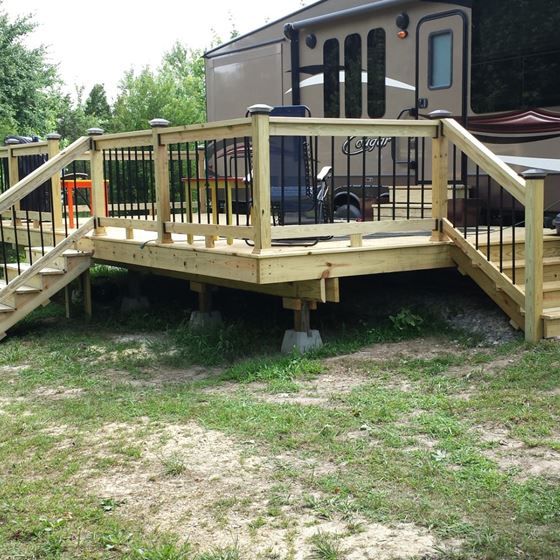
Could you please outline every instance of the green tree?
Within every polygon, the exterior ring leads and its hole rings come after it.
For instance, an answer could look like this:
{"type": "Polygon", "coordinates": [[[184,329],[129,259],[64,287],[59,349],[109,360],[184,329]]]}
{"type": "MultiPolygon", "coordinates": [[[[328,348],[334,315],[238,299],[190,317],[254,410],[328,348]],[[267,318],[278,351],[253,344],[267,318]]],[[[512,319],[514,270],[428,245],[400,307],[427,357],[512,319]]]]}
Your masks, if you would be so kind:
{"type": "Polygon", "coordinates": [[[147,128],[149,120],[158,117],[166,118],[173,124],[178,125],[205,122],[205,91],[204,62],[200,51],[190,49],[177,42],[170,51],[165,54],[159,69],[153,70],[148,67],[137,73],[131,70],[126,73],[119,86],[119,94],[115,102],[113,120],[110,127],[115,131],[127,131],[147,128]]]}
{"type": "Polygon", "coordinates": [[[56,116],[59,109],[61,97],[59,88],[60,84],[55,67],[46,61],[46,52],[44,47],[32,49],[25,46],[24,41],[31,34],[35,26],[30,17],[18,17],[12,22],[3,10],[0,0],[0,140],[7,134],[44,134],[53,130],[56,122],[56,116]]]}
{"type": "Polygon", "coordinates": [[[92,88],[85,102],[84,111],[86,115],[94,117],[99,120],[100,124],[107,123],[111,117],[111,109],[107,99],[106,91],[103,84],[95,84],[92,88]]]}
{"type": "Polygon", "coordinates": [[[83,87],[76,88],[76,101],[72,100],[71,96],[67,95],[60,100],[56,128],[57,132],[61,135],[64,142],[69,143],[86,134],[87,128],[98,127],[103,127],[107,125],[107,120],[101,120],[97,115],[88,114],[86,108],[87,104],[83,102],[83,87]]]}

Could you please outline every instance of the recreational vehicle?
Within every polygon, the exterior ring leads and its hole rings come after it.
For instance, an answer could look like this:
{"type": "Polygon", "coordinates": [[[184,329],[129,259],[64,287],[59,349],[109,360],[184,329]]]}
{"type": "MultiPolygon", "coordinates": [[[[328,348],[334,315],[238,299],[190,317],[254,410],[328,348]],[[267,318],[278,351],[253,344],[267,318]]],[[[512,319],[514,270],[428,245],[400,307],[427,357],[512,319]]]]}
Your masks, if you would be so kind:
{"type": "MultiPolygon", "coordinates": [[[[560,211],[560,16],[557,0],[375,0],[323,0],[206,52],[208,121],[243,117],[248,106],[259,102],[274,106],[307,106],[313,117],[344,119],[424,119],[434,111],[447,111],[517,171],[537,167],[548,172],[545,207],[550,215],[560,211]]],[[[317,166],[332,165],[332,214],[339,217],[375,219],[370,206],[384,203],[384,186],[414,188],[430,183],[428,147],[419,139],[401,140],[389,138],[350,137],[316,148],[317,166]]],[[[463,189],[463,197],[476,196],[474,172],[459,155],[453,162],[454,205],[461,204],[456,189],[463,189]]],[[[407,213],[411,207],[408,193],[407,213]]]]}

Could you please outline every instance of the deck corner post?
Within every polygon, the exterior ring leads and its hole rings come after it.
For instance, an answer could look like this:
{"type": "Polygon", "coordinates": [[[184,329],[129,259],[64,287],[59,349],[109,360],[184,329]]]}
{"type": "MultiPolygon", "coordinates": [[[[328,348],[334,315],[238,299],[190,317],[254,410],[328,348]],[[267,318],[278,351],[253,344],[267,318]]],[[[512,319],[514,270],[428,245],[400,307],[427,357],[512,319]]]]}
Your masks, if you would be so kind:
{"type": "Polygon", "coordinates": [[[252,215],[255,232],[254,247],[254,253],[258,254],[271,247],[271,217],[270,152],[270,115],[272,107],[260,104],[247,108],[252,120],[253,168],[253,208],[252,215]]]}
{"type": "MultiPolygon", "coordinates": [[[[449,167],[448,144],[448,140],[443,134],[441,125],[438,136],[432,140],[432,217],[434,221],[434,227],[431,238],[432,241],[444,241],[446,237],[442,232],[441,227],[442,219],[447,218],[448,180],[449,167]]],[[[442,118],[448,118],[452,115],[446,111],[438,111],[430,112],[430,118],[441,121],[442,118]]]]}
{"type": "Polygon", "coordinates": [[[544,336],[542,315],[543,311],[543,251],[544,181],[547,175],[545,171],[534,169],[522,173],[526,183],[525,232],[525,263],[526,269],[525,292],[525,340],[530,343],[536,343],[544,336]]]}
{"type": "Polygon", "coordinates": [[[172,243],[172,238],[170,233],[166,231],[166,222],[169,222],[171,217],[170,201],[169,167],[168,150],[167,145],[161,143],[160,138],[161,131],[169,126],[169,121],[161,118],[155,118],[149,122],[152,129],[153,156],[154,162],[154,173],[156,200],[156,217],[158,229],[158,243],[172,243]]]}
{"type": "MultiPolygon", "coordinates": [[[[51,177],[52,203],[51,214],[52,212],[52,226],[53,230],[61,229],[63,224],[61,191],[61,185],[60,172],[51,177]]],[[[51,133],[46,136],[46,139],[48,144],[47,151],[49,160],[56,156],[60,151],[60,145],[61,135],[57,133],[51,133]]]]}
{"type": "MultiPolygon", "coordinates": [[[[9,186],[10,188],[17,184],[20,180],[19,173],[19,167],[18,158],[14,150],[14,146],[20,143],[15,139],[8,138],[5,142],[5,144],[8,148],[8,172],[9,186]]],[[[20,210],[20,204],[18,201],[15,205],[16,210],[20,210]]],[[[20,220],[16,218],[16,223],[20,223],[20,220]]]]}
{"type": "Polygon", "coordinates": [[[92,190],[91,195],[92,213],[95,219],[95,225],[94,236],[101,236],[106,235],[106,231],[105,227],[99,225],[99,219],[107,216],[107,206],[104,175],[104,163],[103,152],[96,147],[95,137],[101,135],[105,132],[99,128],[89,128],[87,133],[91,140],[90,153],[90,170],[92,190]]]}

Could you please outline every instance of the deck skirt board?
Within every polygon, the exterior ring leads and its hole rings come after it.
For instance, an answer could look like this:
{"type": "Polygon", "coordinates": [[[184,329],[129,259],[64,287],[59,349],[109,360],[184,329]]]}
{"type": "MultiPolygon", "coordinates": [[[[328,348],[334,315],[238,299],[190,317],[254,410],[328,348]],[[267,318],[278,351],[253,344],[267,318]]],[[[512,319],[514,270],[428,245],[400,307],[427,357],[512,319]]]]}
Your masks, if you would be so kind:
{"type": "Polygon", "coordinates": [[[113,229],[109,227],[108,236],[89,238],[95,259],[109,264],[139,266],[144,268],[163,269],[180,273],[258,284],[268,284],[329,278],[334,278],[402,271],[409,271],[453,267],[448,242],[433,242],[425,235],[394,236],[382,237],[377,236],[365,237],[362,247],[351,247],[348,239],[335,239],[314,244],[306,243],[272,247],[258,254],[252,253],[252,246],[239,240],[230,245],[220,239],[214,248],[206,248],[202,239],[196,240],[192,246],[179,238],[171,244],[158,244],[148,232],[137,232],[134,240],[113,237],[113,229]]]}

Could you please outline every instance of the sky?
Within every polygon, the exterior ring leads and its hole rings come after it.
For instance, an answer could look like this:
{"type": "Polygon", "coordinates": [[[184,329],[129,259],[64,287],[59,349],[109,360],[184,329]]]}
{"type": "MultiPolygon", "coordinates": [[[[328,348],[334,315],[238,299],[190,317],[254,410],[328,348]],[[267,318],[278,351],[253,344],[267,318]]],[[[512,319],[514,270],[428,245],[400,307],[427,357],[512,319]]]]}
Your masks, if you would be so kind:
{"type": "Polygon", "coordinates": [[[2,8],[11,16],[32,14],[37,28],[28,42],[29,46],[47,46],[49,61],[58,65],[67,93],[75,94],[75,85],[84,86],[86,95],[94,84],[103,83],[110,99],[114,99],[119,81],[127,69],[139,69],[146,65],[157,66],[165,52],[178,40],[193,48],[207,48],[215,35],[228,39],[233,26],[242,34],[309,4],[312,0],[284,0],[280,2],[269,0],[197,0],[160,0],[156,2],[143,0],[97,0],[90,2],[71,0],[0,0],[2,8]]]}

